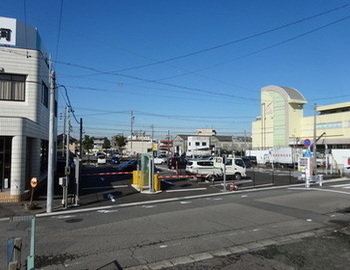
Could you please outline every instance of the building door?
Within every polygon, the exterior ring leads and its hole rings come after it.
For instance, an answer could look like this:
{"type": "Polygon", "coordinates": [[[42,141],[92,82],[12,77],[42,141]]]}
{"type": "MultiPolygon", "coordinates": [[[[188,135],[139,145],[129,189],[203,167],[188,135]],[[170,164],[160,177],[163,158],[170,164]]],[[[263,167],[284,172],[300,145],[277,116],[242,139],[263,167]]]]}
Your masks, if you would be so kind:
{"type": "Polygon", "coordinates": [[[0,137],[0,189],[5,189],[10,187],[10,182],[11,162],[11,152],[12,138],[10,137],[0,137]]]}

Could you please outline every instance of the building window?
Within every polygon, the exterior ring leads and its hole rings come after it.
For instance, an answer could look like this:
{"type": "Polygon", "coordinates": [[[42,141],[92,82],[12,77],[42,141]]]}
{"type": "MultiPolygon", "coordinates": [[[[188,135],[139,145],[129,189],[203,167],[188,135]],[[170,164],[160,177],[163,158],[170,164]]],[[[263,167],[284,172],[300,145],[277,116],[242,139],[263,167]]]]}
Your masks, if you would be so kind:
{"type": "Polygon", "coordinates": [[[202,142],[202,146],[206,146],[206,142],[202,142]]]}
{"type": "Polygon", "coordinates": [[[195,142],[196,147],[197,146],[200,146],[200,142],[195,142]]]}
{"type": "Polygon", "coordinates": [[[316,127],[318,129],[327,129],[342,128],[342,122],[338,121],[340,122],[335,122],[323,123],[317,124],[316,127]]]}
{"type": "Polygon", "coordinates": [[[26,77],[27,76],[23,75],[22,75],[0,74],[0,100],[17,101],[25,101],[25,83],[26,77]]]}
{"type": "Polygon", "coordinates": [[[11,160],[12,154],[11,156],[12,144],[12,137],[0,137],[0,190],[5,188],[9,188],[11,185],[11,160]]]}
{"type": "Polygon", "coordinates": [[[41,97],[41,102],[44,106],[48,108],[49,100],[49,93],[48,88],[44,82],[42,82],[41,97]]]}

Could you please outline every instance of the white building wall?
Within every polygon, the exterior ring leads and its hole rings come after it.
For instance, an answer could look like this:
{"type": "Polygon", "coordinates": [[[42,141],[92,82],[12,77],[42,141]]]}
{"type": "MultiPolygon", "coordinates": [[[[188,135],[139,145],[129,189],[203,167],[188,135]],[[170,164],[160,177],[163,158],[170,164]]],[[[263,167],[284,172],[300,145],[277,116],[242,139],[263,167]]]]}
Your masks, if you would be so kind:
{"type": "Polygon", "coordinates": [[[187,146],[187,151],[186,155],[188,156],[195,155],[209,155],[210,153],[210,137],[204,136],[190,136],[188,137],[187,146]]]}
{"type": "MultiPolygon", "coordinates": [[[[49,88],[49,70],[45,51],[38,50],[35,48],[43,48],[38,33],[34,27],[28,27],[28,47],[24,49],[22,44],[21,48],[17,47],[0,46],[0,67],[4,74],[26,75],[25,92],[25,101],[16,101],[0,100],[0,136],[12,137],[11,167],[10,186],[10,195],[19,198],[23,195],[31,177],[37,177],[42,180],[46,175],[46,171],[43,176],[40,171],[40,149],[42,140],[49,141],[49,104],[47,107],[41,102],[42,94],[42,82],[49,88]]],[[[12,22],[13,19],[0,17],[0,22],[8,21],[12,22]]],[[[23,29],[23,24],[19,24],[17,29],[23,29]]],[[[21,36],[18,42],[23,42],[23,37],[21,36]]],[[[54,125],[56,128],[56,117],[54,125]]],[[[16,34],[21,34],[19,30],[16,34]]],[[[5,39],[1,39],[2,43],[5,39]]]]}
{"type": "Polygon", "coordinates": [[[10,191],[12,196],[19,196],[24,193],[25,187],[26,157],[26,136],[14,136],[12,140],[12,147],[11,170],[11,182],[10,191]]]}

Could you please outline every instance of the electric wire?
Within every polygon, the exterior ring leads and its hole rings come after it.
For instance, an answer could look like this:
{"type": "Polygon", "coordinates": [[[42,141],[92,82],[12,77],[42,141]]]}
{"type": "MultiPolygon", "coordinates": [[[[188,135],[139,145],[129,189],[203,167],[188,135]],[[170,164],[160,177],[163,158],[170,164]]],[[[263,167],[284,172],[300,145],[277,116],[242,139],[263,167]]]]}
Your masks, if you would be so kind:
{"type": "Polygon", "coordinates": [[[58,30],[56,46],[55,59],[56,61],[58,58],[59,46],[60,40],[61,28],[62,22],[63,6],[63,0],[61,0],[60,10],[59,15],[59,19],[58,30]]]}
{"type": "Polygon", "coordinates": [[[278,30],[304,22],[330,13],[346,8],[350,6],[350,4],[346,4],[339,7],[334,8],[318,14],[289,23],[284,25],[280,26],[255,34],[235,40],[207,48],[189,53],[182,55],[173,57],[155,62],[143,65],[141,65],[129,68],[121,69],[115,72],[123,72],[137,69],[151,66],[165,63],[180,59],[185,58],[220,48],[234,44],[252,39],[258,37],[271,33],[278,30]]]}
{"type": "Polygon", "coordinates": [[[77,123],[77,124],[81,124],[80,123],[77,119],[75,113],[71,104],[70,99],[68,94],[68,90],[67,90],[66,86],[58,84],[57,87],[61,87],[64,88],[65,92],[65,94],[67,101],[67,106],[71,108],[71,110],[73,117],[77,123]]]}
{"type": "MultiPolygon", "coordinates": [[[[103,71],[94,68],[81,65],[64,62],[58,61],[58,63],[70,66],[78,67],[78,68],[90,70],[104,74],[114,75],[133,79],[149,83],[153,83],[171,87],[193,91],[203,93],[220,96],[250,100],[251,101],[258,100],[260,99],[246,97],[224,93],[192,87],[178,85],[176,84],[162,82],[155,80],[147,79],[129,75],[123,74],[117,72],[103,71]]],[[[303,37],[310,34],[321,30],[332,25],[336,24],[349,19],[350,16],[346,16],[342,18],[337,20],[336,20],[303,33],[279,42],[275,43],[271,45],[249,53],[242,56],[237,57],[233,59],[229,60],[229,62],[247,57],[282,45],[295,40],[303,37]]]]}

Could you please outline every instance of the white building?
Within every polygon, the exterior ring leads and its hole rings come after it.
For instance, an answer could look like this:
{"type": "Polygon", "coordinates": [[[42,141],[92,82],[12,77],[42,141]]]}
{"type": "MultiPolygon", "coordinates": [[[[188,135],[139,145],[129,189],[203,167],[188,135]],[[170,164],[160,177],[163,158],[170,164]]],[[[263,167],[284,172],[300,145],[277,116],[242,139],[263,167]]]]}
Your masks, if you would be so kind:
{"type": "MultiPolygon", "coordinates": [[[[48,56],[44,48],[37,30],[33,26],[26,25],[15,19],[0,17],[0,192],[0,201],[21,201],[30,187],[30,179],[36,176],[39,182],[47,178],[49,127],[49,67],[48,56]]],[[[57,115],[57,102],[55,102],[55,111],[57,115]]],[[[56,116],[54,125],[56,128],[56,116]]]]}
{"type": "Polygon", "coordinates": [[[208,136],[189,136],[187,139],[187,149],[186,156],[192,156],[209,155],[211,154],[210,141],[210,137],[208,136]]]}
{"type": "Polygon", "coordinates": [[[145,132],[140,130],[141,131],[137,131],[133,132],[132,136],[128,136],[126,142],[124,153],[128,154],[129,155],[133,155],[145,153],[149,152],[155,149],[157,145],[154,145],[154,142],[150,136],[145,134],[145,132]]]}

